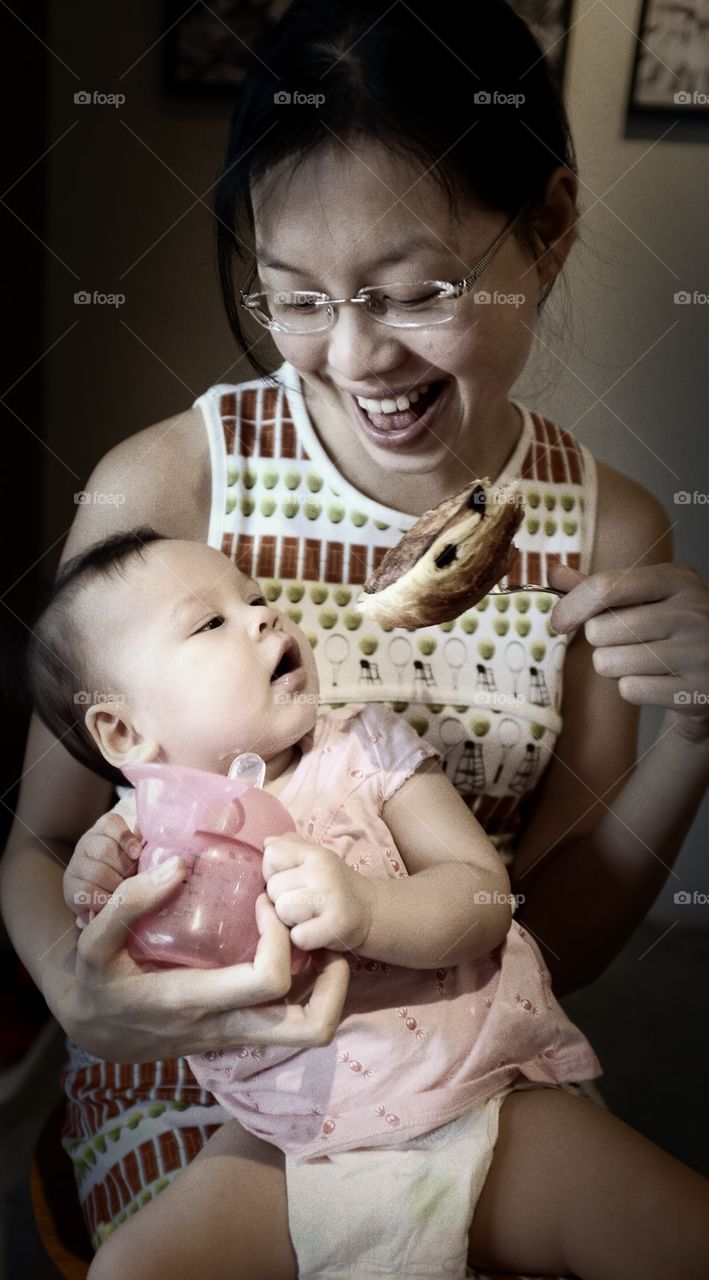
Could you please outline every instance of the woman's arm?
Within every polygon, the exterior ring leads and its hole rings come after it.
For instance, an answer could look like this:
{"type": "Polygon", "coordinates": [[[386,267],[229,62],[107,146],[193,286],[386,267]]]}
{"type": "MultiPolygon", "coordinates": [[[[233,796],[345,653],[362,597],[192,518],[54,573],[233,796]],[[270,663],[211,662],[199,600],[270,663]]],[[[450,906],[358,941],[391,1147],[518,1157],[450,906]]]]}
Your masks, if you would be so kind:
{"type": "Polygon", "coordinates": [[[110,804],[111,784],[77,763],[37,718],[32,717],[24,761],[22,783],[15,818],[0,867],[0,896],[3,917],[14,948],[55,1014],[68,1031],[62,1011],[68,1008],[70,978],[65,961],[74,951],[76,933],[73,914],[64,905],[63,876],[77,838],[110,804]]]}
{"type": "MultiPolygon", "coordinates": [[[[595,979],[606,968],[644,918],[667,879],[709,783],[709,743],[701,748],[688,742],[666,719],[654,744],[625,779],[617,795],[591,832],[574,838],[573,833],[554,847],[553,838],[528,868],[515,871],[514,888],[526,897],[519,916],[540,944],[552,976],[556,993],[562,995],[595,979]]],[[[518,855],[523,869],[524,845],[518,855]]]]}
{"type": "MultiPolygon", "coordinates": [[[[16,815],[0,867],[0,892],[4,919],[15,949],[62,1025],[66,1026],[65,1010],[71,985],[70,962],[75,940],[73,917],[63,902],[63,871],[80,836],[111,806],[111,784],[80,765],[34,716],[28,738],[16,815]]],[[[206,448],[206,437],[199,413],[191,410],[143,430],[115,447],[97,464],[85,487],[89,493],[120,495],[121,501],[80,503],[62,554],[61,564],[109,534],[143,523],[154,523],[162,533],[197,538],[203,534],[204,471],[207,460],[200,464],[199,447],[206,448]],[[163,474],[171,454],[170,475],[185,476],[184,494],[173,494],[168,510],[163,474]]]]}
{"type": "MultiPolygon", "coordinates": [[[[669,874],[709,782],[709,745],[689,742],[675,725],[676,715],[668,710],[657,740],[635,764],[639,707],[621,699],[616,680],[600,674],[594,666],[594,649],[581,628],[568,651],[564,676],[564,725],[550,764],[534,796],[513,862],[513,887],[526,898],[518,914],[542,948],[557,994],[563,995],[595,979],[605,969],[644,918],[669,874]]],[[[607,468],[601,468],[598,536],[592,566],[593,572],[667,563],[673,559],[671,531],[665,510],[639,486],[607,468]]]]}

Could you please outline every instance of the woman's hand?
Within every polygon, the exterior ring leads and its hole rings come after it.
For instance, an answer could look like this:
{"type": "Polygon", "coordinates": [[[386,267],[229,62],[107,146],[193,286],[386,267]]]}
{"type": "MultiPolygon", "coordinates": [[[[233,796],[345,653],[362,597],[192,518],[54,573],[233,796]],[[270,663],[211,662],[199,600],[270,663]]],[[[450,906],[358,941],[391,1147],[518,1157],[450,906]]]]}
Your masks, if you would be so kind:
{"type": "Polygon", "coordinates": [[[64,899],[67,905],[77,916],[77,922],[81,928],[97,914],[126,878],[135,874],[142,847],[140,837],[131,830],[119,814],[111,812],[102,816],[79,840],[65,871],[63,882],[64,899]]]}
{"type": "Polygon", "coordinates": [[[155,872],[136,874],[123,882],[121,893],[114,895],[78,937],[70,1016],[65,1021],[67,1034],[87,1051],[107,1060],[128,1062],[151,1061],[232,1046],[273,1044],[307,1047],[329,1044],[339,1024],[349,982],[349,967],[345,957],[329,953],[312,956],[309,968],[291,983],[291,949],[289,935],[265,893],[256,900],[256,915],[260,938],[253,962],[209,970],[178,968],[148,973],[137,965],[124,947],[132,922],[156,907],[175,890],[184,873],[184,862],[177,858],[171,874],[161,880],[155,872]],[[311,991],[305,1006],[299,1003],[311,991]]]}
{"type": "Polygon", "coordinates": [[[709,743],[709,589],[695,569],[673,562],[588,575],[557,564],[549,570],[549,585],[568,592],[555,606],[549,619],[555,632],[567,632],[583,624],[586,638],[594,648],[593,663],[598,674],[617,679],[620,696],[630,703],[668,708],[667,721],[692,742],[709,743]]]}
{"type": "Polygon", "coordinates": [[[294,833],[266,838],[262,868],[268,895],[274,904],[279,919],[290,928],[291,943],[305,951],[327,946],[337,951],[355,950],[363,944],[369,931],[371,916],[369,882],[329,849],[313,843],[294,833]]]}

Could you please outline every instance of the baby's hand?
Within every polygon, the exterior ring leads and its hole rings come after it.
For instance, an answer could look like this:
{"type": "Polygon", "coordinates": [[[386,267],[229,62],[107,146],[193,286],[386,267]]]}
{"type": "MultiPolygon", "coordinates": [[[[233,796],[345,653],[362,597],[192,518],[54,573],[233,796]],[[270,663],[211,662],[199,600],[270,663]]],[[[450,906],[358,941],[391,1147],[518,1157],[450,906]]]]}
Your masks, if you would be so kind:
{"type": "Polygon", "coordinates": [[[101,817],[79,840],[64,874],[63,885],[65,902],[77,917],[77,925],[81,928],[98,913],[125,879],[135,874],[142,845],[138,834],[133,833],[119,814],[112,812],[101,817]]]}
{"type": "Polygon", "coordinates": [[[355,950],[362,945],[369,931],[371,916],[369,883],[333,852],[294,833],[266,838],[262,868],[267,892],[281,921],[289,927],[292,944],[306,951],[325,948],[337,951],[355,950]]]}

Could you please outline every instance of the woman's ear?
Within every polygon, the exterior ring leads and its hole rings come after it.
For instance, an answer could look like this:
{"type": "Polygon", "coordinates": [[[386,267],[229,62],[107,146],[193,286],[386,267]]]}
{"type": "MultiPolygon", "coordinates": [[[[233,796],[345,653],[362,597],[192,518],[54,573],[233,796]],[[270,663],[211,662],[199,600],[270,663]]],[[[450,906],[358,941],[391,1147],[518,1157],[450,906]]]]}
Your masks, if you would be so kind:
{"type": "Polygon", "coordinates": [[[563,165],[556,168],[547,181],[545,193],[533,216],[534,229],[543,246],[539,268],[540,282],[544,285],[549,284],[561,270],[576,237],[575,224],[577,216],[576,204],[578,185],[577,178],[568,167],[563,165]]]}
{"type": "Polygon", "coordinates": [[[114,701],[92,705],[85,713],[85,725],[105,759],[119,770],[126,764],[146,762],[157,760],[159,753],[159,744],[152,740],[146,740],[134,726],[127,703],[114,701]]]}

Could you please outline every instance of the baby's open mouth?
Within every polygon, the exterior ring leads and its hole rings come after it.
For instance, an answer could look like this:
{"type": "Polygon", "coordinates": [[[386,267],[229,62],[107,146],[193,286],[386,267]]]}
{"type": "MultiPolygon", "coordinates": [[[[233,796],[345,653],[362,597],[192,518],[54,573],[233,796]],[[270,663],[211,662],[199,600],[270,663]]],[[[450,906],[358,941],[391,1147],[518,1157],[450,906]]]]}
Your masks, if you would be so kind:
{"type": "Polygon", "coordinates": [[[291,638],[287,642],[286,646],[282,652],[280,657],[270,679],[271,684],[283,676],[298,669],[301,665],[300,649],[295,639],[291,638]]]}

